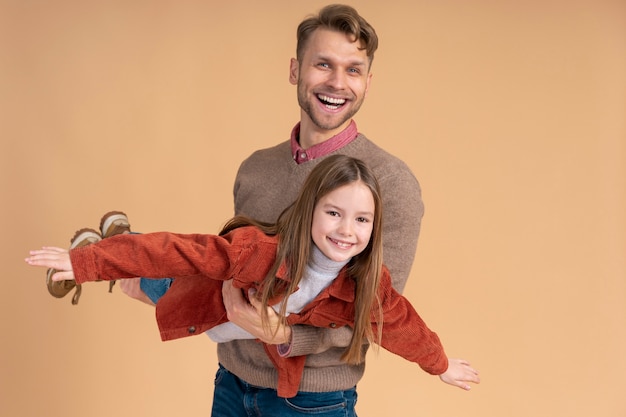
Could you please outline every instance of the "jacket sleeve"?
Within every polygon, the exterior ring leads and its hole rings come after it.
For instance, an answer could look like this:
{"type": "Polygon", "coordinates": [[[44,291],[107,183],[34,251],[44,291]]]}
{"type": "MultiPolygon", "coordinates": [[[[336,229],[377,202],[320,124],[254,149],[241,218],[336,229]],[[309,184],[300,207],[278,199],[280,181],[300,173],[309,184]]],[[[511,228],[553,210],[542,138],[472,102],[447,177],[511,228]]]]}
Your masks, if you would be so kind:
{"type": "Polygon", "coordinates": [[[133,234],[117,235],[94,244],[70,250],[70,257],[77,283],[101,280],[112,280],[120,278],[142,277],[151,278],[198,276],[219,280],[233,278],[243,266],[250,262],[262,262],[262,256],[256,252],[248,231],[238,229],[224,236],[197,234],[178,234],[161,232],[146,234],[133,234]]]}
{"type": "MultiPolygon", "coordinates": [[[[436,333],[431,331],[408,300],[391,287],[389,274],[384,271],[381,286],[381,303],[383,315],[383,322],[381,343],[382,347],[410,361],[415,362],[425,371],[431,374],[438,375],[444,373],[448,367],[448,360],[440,340],[436,333]]],[[[374,324],[375,335],[379,326],[374,324]]]]}

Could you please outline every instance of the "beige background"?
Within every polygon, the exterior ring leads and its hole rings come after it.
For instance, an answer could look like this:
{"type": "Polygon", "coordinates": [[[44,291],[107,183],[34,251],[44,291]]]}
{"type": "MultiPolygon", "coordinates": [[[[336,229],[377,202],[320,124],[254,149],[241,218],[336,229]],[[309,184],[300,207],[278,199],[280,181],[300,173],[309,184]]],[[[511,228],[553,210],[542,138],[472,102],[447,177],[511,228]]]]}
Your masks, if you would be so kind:
{"type": "MultiPolygon", "coordinates": [[[[407,162],[421,182],[426,209],[416,262],[405,293],[443,340],[450,355],[466,357],[481,371],[483,383],[467,393],[447,386],[408,363],[383,351],[369,356],[367,373],[359,387],[358,416],[521,416],[625,417],[626,333],[626,2],[609,0],[539,1],[371,1],[352,2],[376,28],[381,39],[370,94],[356,120],[362,132],[407,162]]],[[[103,282],[86,286],[79,306],[48,296],[43,270],[27,267],[22,261],[28,250],[46,244],[67,246],[76,228],[98,226],[100,215],[111,209],[125,210],[138,231],[214,232],[232,213],[232,184],[238,163],[254,150],[285,140],[299,115],[294,87],[288,83],[288,63],[294,53],[296,23],[325,3],[318,1],[105,1],[61,0],[55,2],[0,0],[0,159],[2,294],[0,313],[0,416],[209,416],[216,347],[205,337],[160,343],[151,308],[128,299],[117,289],[109,295],[103,282]]]]}

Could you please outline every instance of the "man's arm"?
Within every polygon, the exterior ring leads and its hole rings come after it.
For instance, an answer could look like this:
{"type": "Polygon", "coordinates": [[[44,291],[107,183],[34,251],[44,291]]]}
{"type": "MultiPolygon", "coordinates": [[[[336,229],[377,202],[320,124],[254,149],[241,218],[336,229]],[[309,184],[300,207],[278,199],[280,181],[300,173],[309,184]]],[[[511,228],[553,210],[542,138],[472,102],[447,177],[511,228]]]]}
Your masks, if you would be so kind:
{"type": "Polygon", "coordinates": [[[127,279],[122,279],[118,280],[121,291],[128,296],[132,298],[140,301],[152,306],[156,306],[155,302],[142,290],[141,285],[141,278],[129,278],[127,279]]]}
{"type": "Polygon", "coordinates": [[[241,289],[237,288],[232,284],[232,280],[227,280],[222,285],[222,291],[224,303],[227,313],[228,320],[238,325],[265,343],[279,345],[291,343],[291,326],[280,326],[279,317],[271,306],[267,306],[263,307],[253,294],[249,295],[249,303],[244,297],[241,289]],[[264,307],[267,310],[269,319],[268,326],[264,326],[261,319],[261,312],[264,307]]]}

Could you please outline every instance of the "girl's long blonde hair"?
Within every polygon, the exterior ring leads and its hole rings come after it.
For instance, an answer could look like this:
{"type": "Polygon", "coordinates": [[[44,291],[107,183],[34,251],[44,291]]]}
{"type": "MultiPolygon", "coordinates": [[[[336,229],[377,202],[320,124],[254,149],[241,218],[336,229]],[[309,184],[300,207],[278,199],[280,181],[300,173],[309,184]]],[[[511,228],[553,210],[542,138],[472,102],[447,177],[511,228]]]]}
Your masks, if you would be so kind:
{"type": "MultiPolygon", "coordinates": [[[[363,346],[364,339],[379,344],[382,330],[382,315],[378,295],[382,264],[382,201],[379,185],[373,173],[365,163],[358,159],[342,155],[334,155],[326,158],[315,167],[306,180],[295,202],[282,212],[275,224],[258,222],[243,216],[236,216],[225,225],[220,234],[224,234],[236,228],[249,225],[257,226],[268,235],[279,235],[279,240],[276,261],[263,282],[259,297],[263,305],[269,305],[270,299],[279,296],[284,296],[279,315],[281,322],[286,325],[286,308],[288,296],[297,290],[310,256],[312,241],[311,229],[314,209],[322,197],[340,187],[356,182],[361,182],[369,188],[373,196],[375,207],[372,232],[369,243],[361,253],[353,257],[348,265],[348,276],[355,281],[356,286],[353,333],[350,343],[341,359],[349,363],[356,364],[364,361],[363,346]],[[289,282],[277,279],[276,274],[283,261],[287,265],[289,282]],[[373,332],[372,319],[379,324],[377,335],[373,332]]],[[[262,309],[262,320],[268,322],[267,312],[262,309]]]]}

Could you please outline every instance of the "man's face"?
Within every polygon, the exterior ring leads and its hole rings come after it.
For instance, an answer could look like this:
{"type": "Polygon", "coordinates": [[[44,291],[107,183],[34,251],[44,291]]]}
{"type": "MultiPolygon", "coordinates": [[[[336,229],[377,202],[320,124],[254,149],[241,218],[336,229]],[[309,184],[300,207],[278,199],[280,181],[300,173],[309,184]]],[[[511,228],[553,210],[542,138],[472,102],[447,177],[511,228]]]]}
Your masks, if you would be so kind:
{"type": "Polygon", "coordinates": [[[352,42],[348,36],[340,32],[324,29],[317,29],[311,36],[306,45],[301,62],[292,58],[290,70],[290,83],[297,85],[298,101],[302,111],[302,127],[313,129],[320,133],[333,135],[346,128],[352,117],[359,109],[366,95],[370,83],[369,60],[365,50],[359,50],[360,42],[352,42]]]}

